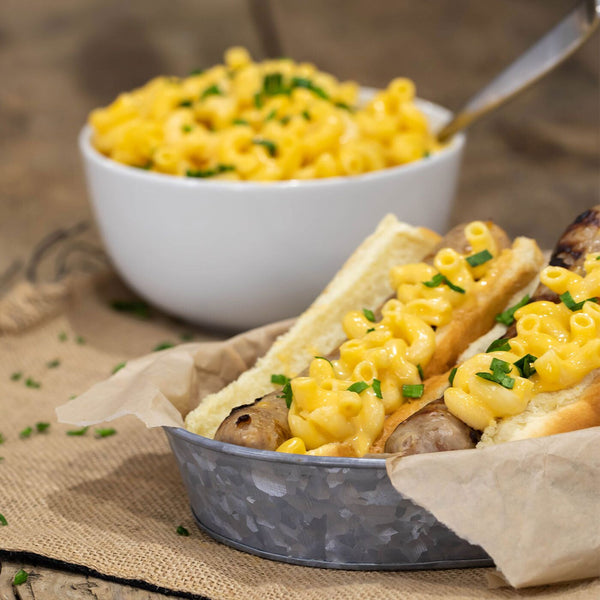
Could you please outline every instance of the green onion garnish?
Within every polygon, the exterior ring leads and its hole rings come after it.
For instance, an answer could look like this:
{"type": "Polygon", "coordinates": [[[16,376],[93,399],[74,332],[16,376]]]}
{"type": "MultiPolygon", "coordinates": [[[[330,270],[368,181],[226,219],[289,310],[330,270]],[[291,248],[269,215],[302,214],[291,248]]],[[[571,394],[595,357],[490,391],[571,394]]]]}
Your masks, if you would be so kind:
{"type": "Polygon", "coordinates": [[[290,408],[293,400],[293,391],[291,385],[291,381],[289,381],[283,386],[282,393],[279,397],[281,398],[285,398],[286,405],[288,409],[290,408]]]}
{"type": "Polygon", "coordinates": [[[80,429],[74,430],[69,430],[65,433],[69,436],[82,436],[86,434],[89,428],[89,426],[85,426],[80,429]]]}
{"type": "Polygon", "coordinates": [[[354,392],[359,394],[366,390],[366,389],[370,387],[365,381],[359,381],[354,383],[346,389],[349,391],[354,392]]]}
{"type": "Polygon", "coordinates": [[[41,383],[36,381],[33,378],[29,377],[25,380],[25,385],[30,388],[37,389],[41,388],[41,383]]]}
{"type": "Polygon", "coordinates": [[[12,585],[17,586],[18,586],[28,581],[28,573],[22,569],[18,570],[20,571],[17,571],[13,578],[12,585]]]}
{"type": "Polygon", "coordinates": [[[466,260],[471,267],[476,267],[492,259],[493,257],[491,253],[486,249],[466,258],[466,260]]]}
{"type": "Polygon", "coordinates": [[[323,89],[315,85],[310,79],[298,77],[293,77],[291,83],[292,88],[302,88],[307,89],[323,99],[328,100],[329,96],[323,89]]]}
{"type": "Polygon", "coordinates": [[[111,374],[115,374],[126,366],[126,362],[122,362],[118,364],[112,369],[111,374]]]}
{"type": "Polygon", "coordinates": [[[510,372],[511,368],[510,364],[505,361],[495,358],[493,358],[490,365],[491,373],[483,372],[477,372],[476,376],[498,384],[508,389],[512,389],[515,383],[515,379],[507,375],[510,372]]]}
{"type": "Polygon", "coordinates": [[[205,71],[206,70],[201,68],[197,68],[190,71],[189,76],[194,76],[203,74],[205,71]]]}
{"type": "Polygon", "coordinates": [[[186,124],[182,126],[182,131],[183,133],[187,133],[191,132],[193,128],[191,125],[187,124],[186,124]]]}
{"type": "Polygon", "coordinates": [[[326,361],[333,367],[332,363],[328,358],[321,356],[314,356],[315,359],[321,359],[326,361]]]}
{"type": "Polygon", "coordinates": [[[22,372],[15,372],[11,374],[10,379],[13,381],[17,381],[21,379],[22,377],[22,372]]]}
{"type": "Polygon", "coordinates": [[[486,353],[497,351],[511,351],[511,347],[509,343],[509,338],[501,338],[492,342],[486,350],[486,353]]]}
{"type": "Polygon", "coordinates": [[[262,108],[263,104],[262,97],[260,93],[261,92],[259,92],[254,95],[254,103],[255,107],[259,109],[262,108]]]}
{"type": "Polygon", "coordinates": [[[214,95],[223,95],[223,93],[217,85],[212,85],[205,89],[202,93],[199,100],[203,100],[209,96],[214,95]]]}
{"type": "Polygon", "coordinates": [[[580,302],[575,302],[571,295],[569,291],[567,291],[559,296],[561,300],[570,310],[574,312],[580,310],[586,302],[590,301],[593,302],[598,303],[598,298],[592,297],[588,298],[580,302]]]}
{"type": "Polygon", "coordinates": [[[184,99],[186,100],[182,100],[179,104],[179,107],[191,107],[192,105],[192,100],[188,99],[184,99]]]}
{"type": "Polygon", "coordinates": [[[453,385],[454,379],[457,371],[457,367],[454,367],[450,372],[448,379],[451,387],[453,385]]]}
{"type": "Polygon", "coordinates": [[[195,170],[189,169],[185,172],[187,177],[202,178],[206,178],[218,175],[222,173],[227,172],[234,171],[235,169],[234,165],[230,165],[218,164],[215,168],[203,170],[195,170]]]}
{"type": "Polygon", "coordinates": [[[86,343],[86,341],[84,337],[80,335],[79,335],[77,336],[76,337],[76,343],[80,345],[85,345],[86,343]]]}
{"type": "Polygon", "coordinates": [[[64,332],[60,332],[58,336],[59,341],[63,342],[67,340],[67,334],[64,332]]]}
{"type": "Polygon", "coordinates": [[[375,316],[373,311],[369,309],[363,308],[363,313],[366,319],[371,322],[375,322],[375,316]]]}
{"type": "Polygon", "coordinates": [[[249,123],[247,120],[239,118],[237,118],[232,121],[232,123],[235,125],[249,125],[249,123]]]}
{"type": "Polygon", "coordinates": [[[32,427],[26,427],[19,433],[19,437],[23,439],[30,437],[33,431],[32,427]]]}
{"type": "Polygon", "coordinates": [[[513,363],[518,369],[522,377],[526,378],[530,377],[537,372],[533,364],[538,358],[530,354],[527,354],[517,361],[513,363]]]}
{"type": "Polygon", "coordinates": [[[275,157],[277,153],[277,147],[275,143],[270,140],[257,138],[252,140],[252,144],[259,145],[265,147],[271,157],[275,157]]]}
{"type": "Polygon", "coordinates": [[[305,120],[310,121],[311,119],[310,113],[306,110],[305,110],[301,113],[305,120]]]}
{"type": "Polygon", "coordinates": [[[44,432],[50,427],[50,423],[44,422],[39,422],[37,423],[36,424],[36,429],[39,433],[43,433],[44,432]]]}
{"type": "Polygon", "coordinates": [[[422,397],[424,390],[424,384],[416,384],[410,385],[406,384],[402,386],[402,395],[407,398],[411,398],[416,399],[422,397]]]}
{"type": "Polygon", "coordinates": [[[118,432],[113,428],[102,428],[98,429],[95,429],[95,431],[96,437],[100,438],[104,438],[109,437],[116,434],[118,432]]]}
{"type": "Polygon", "coordinates": [[[381,387],[381,383],[378,379],[374,378],[372,384],[372,388],[377,398],[382,399],[381,387]]]}
{"type": "Polygon", "coordinates": [[[374,327],[370,327],[372,328],[368,328],[366,331],[367,334],[376,330],[375,329],[374,327]]]}
{"type": "Polygon", "coordinates": [[[334,103],[336,107],[352,112],[353,111],[352,107],[345,103],[340,101],[338,101],[334,103]]]}
{"type": "Polygon", "coordinates": [[[176,533],[181,536],[188,536],[190,535],[188,530],[184,527],[180,525],[179,525],[176,530],[176,533]]]}
{"type": "Polygon", "coordinates": [[[442,274],[438,273],[439,274],[434,275],[430,281],[422,282],[425,286],[432,288],[437,287],[442,284],[446,284],[451,289],[456,292],[464,294],[465,290],[462,288],[453,284],[442,274]]]}
{"type": "Polygon", "coordinates": [[[278,110],[274,109],[266,116],[265,121],[269,121],[275,118],[277,111],[278,110]]]}
{"type": "Polygon", "coordinates": [[[514,322],[514,313],[520,308],[526,305],[530,300],[530,296],[527,294],[516,304],[514,306],[510,307],[503,312],[495,316],[496,321],[508,326],[512,325],[514,322]]]}
{"type": "Polygon", "coordinates": [[[8,524],[8,523],[5,517],[0,512],[0,525],[3,526],[7,526],[8,524]]]}
{"type": "Polygon", "coordinates": [[[115,311],[122,312],[133,314],[133,315],[142,319],[146,319],[150,318],[150,307],[146,302],[139,300],[132,301],[124,300],[113,300],[110,305],[115,311]]]}
{"type": "Polygon", "coordinates": [[[423,370],[420,364],[417,364],[417,369],[421,380],[423,381],[424,377],[423,370]]]}
{"type": "Polygon", "coordinates": [[[46,364],[47,368],[56,368],[60,365],[60,361],[59,359],[55,359],[51,361],[50,361],[47,363],[46,364]]]}
{"type": "Polygon", "coordinates": [[[156,352],[168,349],[173,348],[175,344],[172,344],[174,343],[167,341],[165,341],[158,344],[153,348],[153,352],[156,352]]]}
{"type": "Polygon", "coordinates": [[[289,382],[290,378],[282,374],[272,374],[271,377],[271,383],[272,383],[283,386],[289,382]]]}

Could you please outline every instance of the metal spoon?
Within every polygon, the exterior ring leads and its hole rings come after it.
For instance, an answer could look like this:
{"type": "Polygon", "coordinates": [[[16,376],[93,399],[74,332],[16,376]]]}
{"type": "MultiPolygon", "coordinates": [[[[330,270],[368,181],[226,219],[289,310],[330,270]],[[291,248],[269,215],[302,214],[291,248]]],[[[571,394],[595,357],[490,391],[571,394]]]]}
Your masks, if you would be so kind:
{"type": "Polygon", "coordinates": [[[489,84],[469,101],[460,112],[436,134],[440,142],[446,141],[459,131],[468,127],[476,120],[495,109],[540,79],[567,58],[588,39],[600,22],[600,0],[583,0],[569,15],[508,67],[489,84]]]}

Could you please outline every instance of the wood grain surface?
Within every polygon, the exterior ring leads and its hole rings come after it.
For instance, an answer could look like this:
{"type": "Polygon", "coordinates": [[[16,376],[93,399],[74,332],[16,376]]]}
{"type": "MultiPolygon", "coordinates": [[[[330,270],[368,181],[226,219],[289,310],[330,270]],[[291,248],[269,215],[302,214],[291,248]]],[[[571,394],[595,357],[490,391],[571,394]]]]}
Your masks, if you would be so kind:
{"type": "MultiPolygon", "coordinates": [[[[183,74],[196,67],[220,62],[223,50],[230,45],[245,44],[257,59],[264,57],[264,47],[251,16],[257,11],[244,0],[168,0],[122,2],[118,0],[29,0],[0,2],[0,63],[4,84],[0,89],[0,276],[8,275],[48,231],[91,219],[76,143],[77,133],[92,108],[110,102],[120,91],[134,87],[159,74],[183,74]]],[[[415,79],[421,96],[455,109],[573,8],[573,0],[430,0],[426,3],[403,0],[291,0],[270,3],[284,53],[300,60],[309,60],[344,79],[354,79],[367,85],[380,86],[401,74],[415,79]]],[[[471,130],[452,219],[454,223],[474,218],[493,218],[511,233],[536,236],[543,247],[550,247],[567,222],[583,209],[600,200],[600,122],[599,105],[600,35],[596,35],[585,47],[547,79],[471,130]]],[[[167,596],[87,576],[10,560],[0,560],[0,600],[160,599],[167,596]],[[31,573],[28,582],[15,588],[10,582],[20,567],[31,573]]]]}

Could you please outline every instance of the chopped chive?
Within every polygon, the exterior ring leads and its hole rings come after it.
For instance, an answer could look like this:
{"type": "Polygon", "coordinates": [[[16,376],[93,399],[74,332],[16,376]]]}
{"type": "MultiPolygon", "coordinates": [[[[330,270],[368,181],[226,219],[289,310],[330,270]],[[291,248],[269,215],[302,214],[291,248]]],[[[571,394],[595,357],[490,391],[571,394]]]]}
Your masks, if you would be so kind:
{"type": "Polygon", "coordinates": [[[187,124],[186,124],[182,126],[182,131],[183,133],[187,133],[191,132],[193,128],[191,125],[187,124]]]}
{"type": "Polygon", "coordinates": [[[252,140],[252,144],[264,146],[271,157],[275,157],[277,153],[277,145],[273,141],[266,139],[261,139],[257,138],[252,140]]]}
{"type": "Polygon", "coordinates": [[[41,388],[41,383],[36,381],[33,378],[29,377],[25,380],[25,385],[30,388],[37,389],[41,388]]]}
{"type": "Polygon", "coordinates": [[[192,100],[188,99],[184,99],[186,100],[182,100],[179,104],[179,107],[191,107],[192,105],[192,100]]]}
{"type": "Polygon", "coordinates": [[[421,380],[423,381],[424,377],[423,370],[420,364],[417,364],[417,369],[421,380]]]}
{"type": "Polygon", "coordinates": [[[514,322],[514,313],[520,308],[526,305],[530,300],[530,296],[527,294],[516,304],[513,306],[500,313],[495,317],[496,321],[508,326],[512,325],[514,322]]]}
{"type": "Polygon", "coordinates": [[[402,386],[402,395],[407,398],[412,398],[416,399],[422,397],[424,390],[424,384],[414,384],[410,385],[406,384],[402,386]]]}
{"type": "Polygon", "coordinates": [[[249,125],[249,123],[247,120],[239,118],[237,118],[232,121],[232,124],[237,125],[249,125]]]}
{"type": "Polygon", "coordinates": [[[282,94],[290,94],[290,89],[284,85],[283,80],[283,76],[281,72],[276,72],[265,75],[263,82],[263,93],[268,96],[272,96],[282,94]]]}
{"type": "Polygon", "coordinates": [[[203,100],[208,97],[214,95],[224,95],[223,93],[217,85],[212,85],[205,89],[202,93],[199,100],[203,100]]]}
{"type": "Polygon", "coordinates": [[[58,335],[58,337],[59,341],[63,342],[67,340],[67,334],[64,332],[60,332],[58,335]]]}
{"type": "Polygon", "coordinates": [[[277,111],[278,110],[274,109],[266,116],[265,121],[269,121],[275,118],[277,111]]]}
{"type": "Polygon", "coordinates": [[[290,408],[293,400],[293,391],[291,385],[291,379],[283,386],[282,393],[279,397],[285,399],[286,405],[288,409],[290,408]]]}
{"type": "Polygon", "coordinates": [[[311,120],[311,116],[309,112],[306,110],[305,110],[301,113],[305,120],[309,121],[311,120]]]}
{"type": "Polygon", "coordinates": [[[366,382],[362,381],[359,381],[354,383],[346,389],[349,391],[354,392],[359,394],[366,390],[366,389],[370,387],[366,382]]]}
{"type": "Polygon", "coordinates": [[[280,119],[280,123],[284,125],[288,124],[291,119],[291,117],[289,116],[285,116],[280,119]]]}
{"type": "Polygon", "coordinates": [[[381,383],[378,379],[374,378],[372,383],[372,387],[375,394],[377,398],[382,399],[381,387],[381,383]]]}
{"type": "Polygon", "coordinates": [[[47,363],[46,364],[47,368],[58,368],[56,367],[60,366],[60,361],[59,359],[55,359],[51,361],[50,361],[47,363]]]}
{"type": "Polygon", "coordinates": [[[333,367],[332,361],[327,358],[322,356],[314,356],[315,359],[321,359],[326,361],[333,367]]]}
{"type": "Polygon", "coordinates": [[[453,385],[454,379],[457,371],[457,367],[454,367],[450,372],[448,379],[451,387],[453,385]]]}
{"type": "Polygon", "coordinates": [[[28,581],[28,573],[22,569],[18,570],[20,571],[17,571],[13,578],[12,585],[17,586],[18,586],[28,581]]]}
{"type": "Polygon", "coordinates": [[[69,436],[82,436],[86,434],[89,429],[89,426],[86,426],[76,430],[69,430],[65,433],[69,436]]]}
{"type": "Polygon", "coordinates": [[[46,422],[39,422],[37,423],[36,424],[36,428],[37,432],[42,433],[46,431],[50,427],[50,423],[46,422]]]}
{"type": "Polygon", "coordinates": [[[186,537],[190,535],[188,530],[184,527],[180,525],[179,525],[176,530],[176,533],[181,536],[186,536],[186,537]]]}
{"type": "Polygon", "coordinates": [[[334,103],[337,107],[348,111],[351,112],[353,112],[353,108],[344,102],[339,101],[334,103]]]}
{"type": "Polygon", "coordinates": [[[8,523],[5,517],[0,512],[0,526],[7,526],[8,524],[8,523]]]}
{"type": "Polygon", "coordinates": [[[307,89],[312,92],[316,95],[326,100],[330,98],[328,94],[321,88],[315,85],[310,79],[298,77],[293,77],[291,83],[292,88],[302,88],[307,89]]]}
{"type": "Polygon", "coordinates": [[[446,284],[449,288],[456,292],[464,294],[465,290],[449,281],[443,274],[439,273],[434,275],[430,281],[422,282],[425,286],[432,288],[437,287],[442,284],[446,284]]]}
{"type": "Polygon", "coordinates": [[[509,338],[501,338],[492,342],[486,350],[486,353],[497,351],[511,351],[511,347],[509,343],[509,338]]]}
{"type": "Polygon", "coordinates": [[[375,328],[374,327],[370,327],[372,328],[368,328],[366,331],[366,335],[367,334],[371,332],[375,331],[375,328]]]}
{"type": "Polygon", "coordinates": [[[202,178],[206,178],[214,176],[226,172],[234,171],[235,167],[232,165],[218,164],[215,168],[204,170],[193,170],[189,169],[185,172],[187,177],[202,178]]]}
{"type": "Polygon", "coordinates": [[[25,428],[19,433],[19,437],[22,439],[24,439],[30,437],[33,432],[33,428],[29,426],[25,428]]]}
{"type": "Polygon", "coordinates": [[[363,311],[362,311],[366,319],[371,322],[375,322],[375,316],[373,311],[369,309],[363,308],[363,311]]]}
{"type": "Polygon", "coordinates": [[[515,379],[507,375],[511,370],[510,364],[505,361],[495,358],[493,358],[490,365],[491,373],[485,372],[477,372],[476,376],[498,384],[508,389],[512,389],[514,387],[515,379]]]}
{"type": "Polygon", "coordinates": [[[492,259],[493,257],[491,253],[486,249],[473,255],[467,257],[466,260],[471,267],[476,267],[492,259]]]}
{"type": "Polygon", "coordinates": [[[13,381],[19,381],[22,377],[22,372],[15,372],[11,374],[10,379],[13,381]]]}
{"type": "Polygon", "coordinates": [[[272,374],[271,377],[271,383],[272,383],[283,386],[287,384],[290,380],[291,379],[282,374],[272,374]]]}
{"type": "Polygon", "coordinates": [[[116,373],[125,367],[127,363],[126,362],[122,362],[118,364],[112,369],[111,374],[115,374],[116,373]]]}
{"type": "Polygon", "coordinates": [[[598,303],[598,298],[592,297],[588,298],[580,302],[575,302],[571,295],[569,291],[567,291],[559,296],[561,300],[570,310],[574,312],[580,310],[586,302],[590,301],[593,302],[598,303]]]}
{"type": "Polygon", "coordinates": [[[176,345],[171,342],[167,341],[165,341],[158,344],[153,348],[153,352],[156,352],[172,348],[176,345]]]}
{"type": "Polygon", "coordinates": [[[533,364],[538,358],[530,354],[527,354],[517,361],[513,363],[518,369],[522,377],[526,378],[530,377],[537,372],[533,364]]]}
{"type": "Polygon", "coordinates": [[[117,431],[113,428],[98,428],[100,429],[95,429],[95,433],[97,438],[104,438],[109,437],[117,433],[117,431]]]}

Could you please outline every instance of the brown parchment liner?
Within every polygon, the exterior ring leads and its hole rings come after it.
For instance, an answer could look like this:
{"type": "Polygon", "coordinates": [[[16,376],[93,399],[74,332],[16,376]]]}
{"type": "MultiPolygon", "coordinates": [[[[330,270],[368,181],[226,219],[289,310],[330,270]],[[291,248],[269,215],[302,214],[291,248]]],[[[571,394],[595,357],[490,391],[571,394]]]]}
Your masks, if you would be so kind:
{"type": "MultiPolygon", "coordinates": [[[[465,539],[484,548],[508,583],[517,588],[600,576],[600,427],[577,432],[505,444],[490,448],[391,458],[387,460],[388,475],[396,489],[430,511],[443,523],[465,539]]],[[[57,409],[58,421],[81,426],[110,421],[125,415],[134,415],[149,427],[183,426],[183,418],[206,394],[219,389],[249,367],[288,326],[288,321],[255,330],[225,343],[190,343],[137,359],[108,379],[95,385],[88,391],[57,409]]]]}

